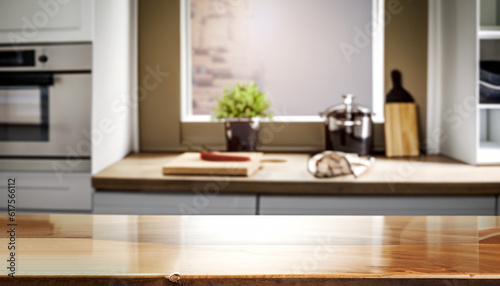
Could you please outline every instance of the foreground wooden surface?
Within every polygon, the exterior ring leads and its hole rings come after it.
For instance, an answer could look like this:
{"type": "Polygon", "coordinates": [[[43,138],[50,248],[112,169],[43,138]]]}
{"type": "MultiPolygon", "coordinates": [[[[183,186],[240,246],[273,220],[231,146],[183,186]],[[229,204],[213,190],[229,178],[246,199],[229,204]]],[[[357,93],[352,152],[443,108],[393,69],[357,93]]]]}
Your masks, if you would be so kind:
{"type": "MultiPolygon", "coordinates": [[[[18,266],[15,280],[6,276],[6,268],[0,279],[0,285],[40,285],[42,279],[46,285],[280,285],[366,285],[369,281],[375,285],[498,285],[500,277],[500,217],[393,217],[369,216],[361,217],[205,216],[190,217],[176,216],[110,216],[88,215],[17,215],[17,256],[18,266]]],[[[8,257],[6,231],[0,233],[0,254],[2,259],[8,257]]],[[[0,216],[0,224],[7,225],[7,216],[0,216]]]]}
{"type": "Polygon", "coordinates": [[[273,159],[286,160],[286,163],[264,163],[262,169],[250,177],[208,176],[168,176],[162,174],[162,166],[175,158],[179,154],[159,154],[145,153],[132,155],[93,176],[93,187],[102,190],[147,191],[186,191],[191,192],[195,189],[202,190],[215,184],[220,192],[233,193],[292,194],[358,194],[373,195],[377,194],[386,195],[463,195],[500,194],[500,166],[471,166],[440,156],[422,156],[418,158],[406,159],[390,159],[383,157],[379,157],[373,166],[363,175],[357,179],[352,176],[347,176],[328,179],[316,179],[306,170],[306,164],[309,157],[307,154],[265,154],[264,159],[273,159]]]}

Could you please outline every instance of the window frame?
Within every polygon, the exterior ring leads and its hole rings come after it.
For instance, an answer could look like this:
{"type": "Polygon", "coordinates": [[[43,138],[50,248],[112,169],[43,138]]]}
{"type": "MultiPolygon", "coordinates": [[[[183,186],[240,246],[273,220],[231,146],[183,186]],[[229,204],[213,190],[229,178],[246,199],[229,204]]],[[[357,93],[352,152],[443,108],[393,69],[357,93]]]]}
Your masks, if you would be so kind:
{"type": "MultiPolygon", "coordinates": [[[[189,18],[190,10],[189,0],[180,0],[180,42],[181,65],[180,120],[180,144],[191,150],[207,149],[216,150],[223,150],[225,146],[224,128],[221,122],[213,121],[210,115],[192,115],[192,108],[191,63],[190,48],[191,30],[189,18]]],[[[259,139],[259,150],[266,151],[282,151],[291,152],[296,151],[305,152],[312,152],[324,149],[324,122],[319,115],[311,116],[281,116],[277,114],[272,121],[264,120],[261,125],[261,132],[273,133],[268,136],[273,140],[259,139]],[[286,125],[286,128],[278,128],[278,124],[286,125]]],[[[385,5],[384,0],[372,0],[372,27],[375,27],[372,36],[372,101],[373,119],[374,123],[384,123],[384,103],[385,99],[384,74],[384,55],[385,5]]]]}

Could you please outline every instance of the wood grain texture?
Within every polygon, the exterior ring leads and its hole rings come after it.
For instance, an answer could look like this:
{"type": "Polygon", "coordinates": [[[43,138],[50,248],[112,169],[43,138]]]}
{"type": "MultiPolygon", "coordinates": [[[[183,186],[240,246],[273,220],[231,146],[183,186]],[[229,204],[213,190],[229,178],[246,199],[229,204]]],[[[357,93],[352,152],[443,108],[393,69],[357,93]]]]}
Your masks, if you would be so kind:
{"type": "Polygon", "coordinates": [[[182,281],[182,285],[187,286],[253,286],[257,285],[262,286],[313,286],[364,286],[368,285],[373,286],[423,286],[427,285],[438,286],[497,286],[500,282],[495,279],[470,280],[466,279],[391,279],[363,278],[359,279],[353,278],[334,279],[330,278],[291,278],[287,279],[283,278],[267,278],[259,279],[257,283],[254,278],[243,278],[207,279],[193,279],[189,278],[182,281]]]}
{"type": "Polygon", "coordinates": [[[232,277],[216,278],[197,278],[187,277],[180,283],[173,283],[164,278],[110,278],[41,278],[18,278],[14,280],[0,281],[0,285],[19,286],[87,286],[91,285],[120,286],[174,286],[178,285],[191,286],[283,286],[362,286],[370,285],[375,286],[451,286],[498,286],[500,282],[496,279],[479,279],[475,280],[465,279],[389,279],[367,278],[258,278],[260,279],[244,277],[236,278],[232,277]]]}
{"type": "Polygon", "coordinates": [[[385,103],[385,135],[386,157],[396,157],[419,156],[419,145],[417,113],[417,107],[415,103],[385,103]]]}
{"type": "Polygon", "coordinates": [[[346,176],[328,179],[318,179],[311,175],[306,168],[309,155],[305,154],[265,154],[263,159],[285,159],[287,163],[264,163],[262,169],[251,177],[177,176],[167,176],[162,174],[161,167],[166,163],[175,158],[178,154],[169,154],[144,153],[131,155],[99,173],[93,176],[93,187],[99,190],[185,192],[191,192],[195,189],[216,188],[219,193],[303,194],[325,194],[348,195],[357,194],[374,195],[483,195],[500,194],[500,166],[472,166],[441,156],[423,156],[415,158],[395,158],[377,157],[373,166],[364,174],[356,179],[352,176],[346,176]]]}
{"type": "Polygon", "coordinates": [[[138,278],[94,277],[71,277],[61,278],[38,277],[36,278],[28,278],[0,279],[0,285],[19,286],[96,286],[100,285],[107,286],[174,286],[179,284],[171,282],[163,277],[153,278],[155,277],[138,278]]]}
{"type": "MultiPolygon", "coordinates": [[[[498,285],[500,277],[500,217],[442,217],[322,216],[194,216],[121,216],[97,215],[18,215],[18,244],[17,255],[19,266],[15,281],[5,275],[0,276],[0,285],[178,285],[256,285],[364,285],[369,281],[375,285],[498,285]],[[171,281],[172,273],[177,273],[177,284],[171,281]]],[[[6,232],[1,232],[0,243],[6,245],[8,240],[6,232]]],[[[7,247],[1,247],[0,252],[1,257],[8,257],[7,247]]],[[[6,225],[8,217],[2,214],[0,223],[6,225]]]]}
{"type": "Polygon", "coordinates": [[[247,162],[223,162],[205,161],[200,159],[200,154],[197,152],[187,152],[180,155],[173,160],[169,161],[162,168],[163,175],[195,175],[218,176],[250,176],[257,172],[261,166],[260,161],[263,155],[262,153],[230,153],[233,155],[249,156],[251,160],[247,162]]]}

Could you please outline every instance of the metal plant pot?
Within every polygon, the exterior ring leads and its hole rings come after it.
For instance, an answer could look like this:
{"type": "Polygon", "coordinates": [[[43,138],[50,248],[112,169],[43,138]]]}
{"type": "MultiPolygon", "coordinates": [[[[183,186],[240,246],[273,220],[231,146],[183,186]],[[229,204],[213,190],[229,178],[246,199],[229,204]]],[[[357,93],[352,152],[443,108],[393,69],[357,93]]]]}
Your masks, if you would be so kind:
{"type": "Polygon", "coordinates": [[[237,119],[229,118],[225,120],[225,130],[227,146],[227,151],[232,151],[236,152],[240,151],[256,151],[257,147],[258,138],[260,122],[259,122],[258,118],[241,118],[237,119]]]}

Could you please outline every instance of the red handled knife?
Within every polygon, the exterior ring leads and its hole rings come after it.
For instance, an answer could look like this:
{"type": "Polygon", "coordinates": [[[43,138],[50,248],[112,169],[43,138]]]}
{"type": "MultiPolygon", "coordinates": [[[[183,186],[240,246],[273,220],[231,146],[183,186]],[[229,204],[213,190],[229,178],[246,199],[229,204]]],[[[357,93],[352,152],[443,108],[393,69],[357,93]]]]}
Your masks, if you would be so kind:
{"type": "Polygon", "coordinates": [[[202,160],[209,161],[230,162],[238,162],[251,161],[251,158],[248,156],[237,155],[233,155],[225,153],[211,152],[207,151],[203,151],[201,152],[200,153],[200,157],[202,160]]]}

